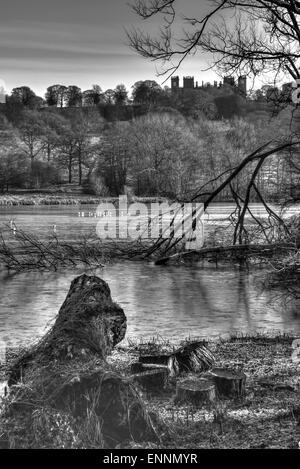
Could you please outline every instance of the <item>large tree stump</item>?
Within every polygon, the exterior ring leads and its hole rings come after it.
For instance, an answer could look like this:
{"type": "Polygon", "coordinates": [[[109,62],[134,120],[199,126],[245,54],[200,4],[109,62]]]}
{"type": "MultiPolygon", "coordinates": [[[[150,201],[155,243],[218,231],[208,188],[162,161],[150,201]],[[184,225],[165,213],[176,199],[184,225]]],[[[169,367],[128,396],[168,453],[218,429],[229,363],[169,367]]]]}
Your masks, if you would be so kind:
{"type": "Polygon", "coordinates": [[[146,392],[153,393],[161,393],[167,385],[169,373],[167,368],[158,368],[147,371],[145,371],[132,375],[130,378],[132,381],[140,385],[146,392]]]}
{"type": "Polygon", "coordinates": [[[200,407],[204,404],[211,403],[215,401],[216,397],[216,393],[214,384],[210,380],[202,379],[191,379],[181,382],[177,383],[175,401],[176,404],[180,404],[184,403],[189,404],[196,407],[200,407]]]}
{"type": "Polygon", "coordinates": [[[110,370],[105,360],[107,355],[115,345],[123,339],[126,329],[126,318],[122,309],[112,301],[108,285],[101,279],[84,275],[73,280],[67,297],[60,310],[54,325],[38,344],[17,357],[9,373],[9,380],[11,401],[8,407],[8,417],[12,417],[10,423],[13,428],[14,442],[17,447],[43,447],[46,441],[50,447],[57,444],[52,424],[47,415],[58,414],[60,422],[63,417],[67,419],[68,426],[59,427],[64,439],[64,432],[68,427],[73,435],[80,435],[82,445],[98,445],[99,441],[106,447],[113,448],[120,443],[133,439],[139,442],[153,440],[157,442],[158,438],[150,416],[141,399],[138,392],[129,380],[110,370]],[[40,440],[39,434],[36,430],[39,425],[46,439],[40,440]],[[22,380],[23,386],[12,386],[22,380]],[[30,441],[23,441],[27,435],[30,441]],[[97,443],[93,440],[97,434],[97,443]]]}
{"type": "Polygon", "coordinates": [[[146,364],[150,364],[163,365],[168,367],[170,371],[170,375],[174,376],[182,372],[203,372],[209,370],[213,365],[215,361],[214,355],[212,353],[203,342],[196,341],[187,344],[170,353],[152,353],[140,355],[139,362],[146,364]]]}
{"type": "Polygon", "coordinates": [[[9,386],[19,381],[24,375],[28,366],[37,360],[42,363],[53,360],[60,361],[70,360],[80,357],[96,356],[103,359],[111,352],[112,348],[124,338],[126,331],[126,317],[122,308],[112,301],[109,285],[99,277],[84,275],[75,278],[72,282],[67,296],[59,311],[57,318],[53,327],[43,338],[38,345],[19,357],[10,371],[8,382],[9,386]]]}
{"type": "Polygon", "coordinates": [[[242,372],[237,371],[223,368],[215,368],[211,370],[210,369],[209,373],[215,385],[217,392],[220,397],[231,398],[236,398],[245,396],[245,391],[246,375],[242,372]]]}

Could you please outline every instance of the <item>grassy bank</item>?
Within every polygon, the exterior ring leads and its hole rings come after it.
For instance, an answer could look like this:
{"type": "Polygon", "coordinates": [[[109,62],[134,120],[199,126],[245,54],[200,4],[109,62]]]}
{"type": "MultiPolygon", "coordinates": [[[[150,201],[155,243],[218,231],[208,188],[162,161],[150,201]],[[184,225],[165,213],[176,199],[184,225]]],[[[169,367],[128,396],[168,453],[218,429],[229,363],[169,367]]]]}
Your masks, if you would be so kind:
{"type": "MultiPolygon", "coordinates": [[[[179,406],[174,404],[173,397],[176,383],[170,383],[170,390],[169,395],[159,396],[152,399],[146,399],[148,408],[157,412],[161,420],[167,429],[162,439],[164,448],[297,448],[300,440],[300,406],[299,402],[300,390],[300,364],[293,362],[292,357],[293,350],[292,345],[295,338],[287,335],[272,337],[261,335],[255,336],[236,336],[229,339],[216,342],[208,342],[209,347],[215,355],[217,366],[243,371],[247,377],[245,398],[240,400],[222,400],[210,406],[205,406],[200,409],[193,409],[187,405],[179,406]]],[[[121,356],[126,363],[126,350],[121,350],[121,356]]],[[[114,362],[118,363],[121,359],[115,351],[114,362]]],[[[127,355],[133,360],[135,354],[131,352],[127,355]]],[[[178,380],[196,376],[186,375],[178,380]]]]}
{"type": "MultiPolygon", "coordinates": [[[[184,375],[170,379],[167,389],[160,394],[154,396],[142,394],[146,407],[157,415],[161,435],[161,442],[156,448],[297,448],[300,440],[300,406],[299,402],[300,386],[300,364],[295,363],[291,358],[293,351],[292,344],[295,337],[285,335],[273,337],[258,335],[253,337],[234,337],[216,342],[208,342],[208,346],[215,354],[217,366],[239,370],[243,370],[247,377],[245,398],[233,400],[222,400],[198,409],[185,405],[174,405],[174,395],[176,381],[192,377],[194,380],[198,375],[184,375]]],[[[125,376],[129,376],[131,363],[135,361],[141,345],[130,345],[116,348],[108,361],[112,369],[125,376]]],[[[16,440],[19,447],[29,445],[28,434],[23,428],[17,429],[12,418],[3,416],[0,420],[0,434],[4,431],[12,437],[12,446],[16,440]]],[[[55,425],[62,430],[59,446],[72,447],[67,432],[64,442],[63,416],[58,416],[55,425]]],[[[89,447],[87,441],[79,441],[77,436],[74,440],[77,447],[89,447]]],[[[50,417],[39,408],[39,419],[46,421],[50,417]]],[[[47,447],[49,442],[43,441],[39,435],[39,447],[47,447]]],[[[140,447],[154,447],[156,445],[144,443],[140,447]]],[[[139,447],[132,442],[123,447],[139,447]]]]}
{"type": "Polygon", "coordinates": [[[95,204],[99,204],[102,198],[83,194],[81,195],[64,194],[54,193],[50,194],[38,193],[28,194],[8,194],[0,195],[0,206],[36,206],[59,205],[72,205],[95,204]]]}
{"type": "MultiPolygon", "coordinates": [[[[47,193],[43,192],[39,193],[28,193],[9,194],[0,194],[0,206],[39,206],[72,205],[96,205],[102,202],[118,202],[118,197],[103,197],[84,194],[75,194],[64,192],[56,192],[47,193]]],[[[157,197],[136,197],[134,201],[147,203],[156,202],[165,200],[165,198],[157,197]]]]}

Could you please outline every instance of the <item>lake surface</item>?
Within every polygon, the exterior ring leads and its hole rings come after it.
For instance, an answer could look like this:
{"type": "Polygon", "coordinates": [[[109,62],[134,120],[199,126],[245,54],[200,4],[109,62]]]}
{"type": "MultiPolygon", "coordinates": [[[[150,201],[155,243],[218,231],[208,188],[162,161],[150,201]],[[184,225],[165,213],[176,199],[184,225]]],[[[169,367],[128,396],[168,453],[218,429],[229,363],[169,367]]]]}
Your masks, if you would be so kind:
{"type": "MultiPolygon", "coordinates": [[[[238,267],[216,267],[207,263],[194,266],[155,266],[149,263],[133,262],[119,262],[93,272],[107,281],[111,289],[113,299],[123,307],[128,319],[128,328],[127,337],[136,338],[152,337],[158,335],[175,339],[182,339],[188,337],[214,337],[227,335],[235,331],[252,332],[278,331],[300,333],[300,324],[299,305],[291,304],[284,306],[278,298],[278,292],[261,291],[259,280],[265,275],[263,271],[256,270],[250,274],[238,267]]],[[[43,334],[54,319],[68,291],[72,279],[86,270],[70,270],[53,273],[27,273],[8,275],[4,272],[0,273],[0,341],[11,345],[26,344],[43,334]]],[[[61,236],[69,238],[78,236],[83,232],[87,233],[94,229],[96,222],[92,215],[83,217],[78,215],[82,208],[74,207],[0,207],[1,222],[9,220],[13,218],[18,226],[33,232],[46,234],[51,231],[53,223],[61,236]]],[[[210,216],[217,218],[224,215],[231,207],[221,210],[216,207],[211,210],[210,216]]],[[[95,208],[84,206],[82,210],[91,214],[95,208]]]]}
{"type": "MultiPolygon", "coordinates": [[[[56,235],[67,240],[73,240],[81,237],[95,234],[96,230],[97,224],[105,224],[107,220],[111,220],[111,215],[103,216],[103,209],[98,209],[97,205],[88,205],[76,206],[0,206],[0,224],[9,223],[13,220],[17,227],[29,232],[33,232],[39,236],[46,237],[52,235],[55,229],[56,235]]],[[[203,219],[209,223],[218,223],[228,217],[234,210],[235,204],[212,204],[206,213],[203,219]]],[[[266,212],[262,204],[250,204],[251,210],[255,216],[263,218],[266,216],[266,212]]],[[[285,213],[286,216],[290,216],[300,212],[300,205],[289,208],[285,213]]],[[[276,211],[278,211],[277,207],[271,206],[276,211]]],[[[107,206],[109,213],[110,211],[109,204],[107,206]]]]}
{"type": "MultiPolygon", "coordinates": [[[[300,332],[300,316],[297,316],[297,308],[290,305],[287,310],[269,292],[259,292],[256,277],[264,276],[262,271],[251,275],[237,268],[233,269],[204,266],[170,266],[159,267],[149,263],[123,262],[114,264],[94,272],[108,282],[111,289],[113,299],[123,307],[128,319],[128,337],[137,338],[159,335],[171,338],[184,338],[188,336],[215,337],[237,331],[249,332],[274,330],[300,332]]],[[[72,280],[80,271],[73,271],[58,273],[27,273],[8,276],[3,273],[0,277],[0,336],[2,341],[13,344],[28,343],[45,332],[45,328],[50,325],[64,300],[72,280]]]]}

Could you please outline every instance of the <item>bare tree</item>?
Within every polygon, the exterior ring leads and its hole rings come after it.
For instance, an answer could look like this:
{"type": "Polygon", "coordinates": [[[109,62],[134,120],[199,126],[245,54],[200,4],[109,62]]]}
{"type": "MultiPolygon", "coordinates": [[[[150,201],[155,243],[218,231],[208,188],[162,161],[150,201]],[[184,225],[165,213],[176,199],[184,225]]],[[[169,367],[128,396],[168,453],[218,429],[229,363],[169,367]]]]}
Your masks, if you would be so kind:
{"type": "MultiPolygon", "coordinates": [[[[136,14],[145,21],[149,21],[154,17],[159,17],[161,21],[160,34],[153,36],[143,30],[133,29],[127,33],[130,46],[142,56],[163,63],[162,75],[171,76],[188,56],[199,51],[210,53],[212,58],[210,67],[231,75],[238,73],[254,77],[272,72],[275,80],[284,76],[295,80],[300,78],[300,1],[293,0],[212,0],[205,5],[198,3],[199,15],[188,14],[188,5],[184,7],[185,11],[180,12],[180,4],[174,0],[136,0],[132,7],[136,14]],[[182,20],[182,32],[178,35],[178,23],[182,20]]],[[[293,130],[292,126],[285,134],[270,141],[265,137],[265,145],[247,155],[247,148],[241,158],[241,163],[213,178],[217,187],[212,191],[206,187],[213,181],[207,181],[201,189],[196,192],[194,199],[203,197],[205,208],[226,188],[230,190],[237,206],[238,215],[234,233],[233,243],[246,244],[247,234],[244,221],[246,213],[250,213],[249,202],[253,191],[260,201],[269,209],[258,186],[260,176],[266,162],[272,158],[283,159],[296,167],[299,160],[299,129],[293,130]],[[233,183],[245,170],[249,171],[250,177],[242,194],[236,191],[233,183]]],[[[159,240],[154,249],[163,245],[166,253],[177,243],[172,241],[159,240]]],[[[276,214],[269,212],[270,217],[276,219],[276,214]]]]}
{"type": "Polygon", "coordinates": [[[22,120],[18,128],[20,140],[22,145],[21,147],[24,153],[30,158],[31,174],[33,170],[33,165],[36,158],[43,150],[45,146],[45,142],[44,142],[42,137],[44,136],[45,127],[40,114],[38,111],[27,110],[22,113],[22,120]]]}
{"type": "MultiPolygon", "coordinates": [[[[300,78],[300,2],[296,0],[210,0],[210,10],[198,17],[192,17],[180,12],[176,0],[137,0],[132,8],[140,18],[147,20],[155,16],[160,16],[162,23],[160,35],[153,37],[143,30],[134,29],[128,32],[128,36],[131,47],[144,57],[162,61],[168,64],[163,73],[173,73],[187,56],[200,50],[212,53],[214,58],[211,65],[231,74],[237,71],[246,73],[255,76],[270,71],[277,75],[280,71],[295,79],[300,78]],[[175,17],[177,23],[180,18],[185,26],[179,39],[175,25],[175,17]]],[[[199,11],[206,10],[203,4],[199,11]]]]}
{"type": "Polygon", "coordinates": [[[8,191],[10,185],[19,184],[26,174],[27,168],[25,155],[22,155],[18,147],[15,129],[13,127],[7,120],[5,117],[0,114],[0,192],[8,191]]]}

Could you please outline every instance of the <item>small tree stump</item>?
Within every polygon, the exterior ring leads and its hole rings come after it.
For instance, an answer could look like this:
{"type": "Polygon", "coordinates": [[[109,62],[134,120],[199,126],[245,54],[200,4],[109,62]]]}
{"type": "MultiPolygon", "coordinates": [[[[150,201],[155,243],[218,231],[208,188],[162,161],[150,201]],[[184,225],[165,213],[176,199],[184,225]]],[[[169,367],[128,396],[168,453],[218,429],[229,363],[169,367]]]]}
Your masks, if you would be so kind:
{"type": "Polygon", "coordinates": [[[159,353],[150,353],[148,354],[143,354],[139,356],[139,362],[143,364],[152,364],[168,366],[169,358],[170,360],[171,353],[167,353],[163,354],[159,353]]]}
{"type": "Polygon", "coordinates": [[[223,368],[215,368],[209,371],[209,372],[215,385],[217,392],[220,397],[232,398],[237,397],[241,397],[245,395],[245,391],[246,375],[242,372],[237,371],[223,368]]]}
{"type": "Polygon", "coordinates": [[[138,384],[146,391],[152,393],[158,393],[162,391],[166,386],[168,379],[168,370],[164,368],[159,369],[151,370],[135,374],[131,376],[131,380],[138,384]]]}
{"type": "Polygon", "coordinates": [[[145,363],[135,362],[131,364],[131,372],[134,374],[152,370],[166,370],[169,375],[169,373],[170,371],[167,365],[163,365],[147,363],[145,363]]]}
{"type": "Polygon", "coordinates": [[[216,393],[214,384],[212,381],[204,379],[198,379],[196,380],[185,380],[187,381],[177,383],[177,386],[175,399],[175,403],[187,403],[192,405],[196,407],[201,407],[205,403],[210,403],[215,401],[216,397],[216,393]]]}

